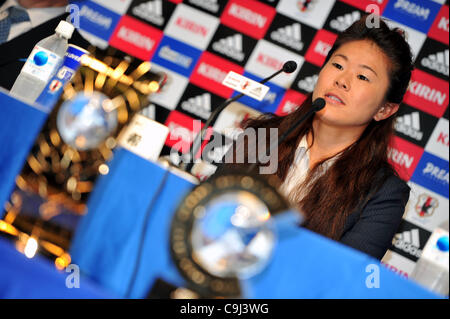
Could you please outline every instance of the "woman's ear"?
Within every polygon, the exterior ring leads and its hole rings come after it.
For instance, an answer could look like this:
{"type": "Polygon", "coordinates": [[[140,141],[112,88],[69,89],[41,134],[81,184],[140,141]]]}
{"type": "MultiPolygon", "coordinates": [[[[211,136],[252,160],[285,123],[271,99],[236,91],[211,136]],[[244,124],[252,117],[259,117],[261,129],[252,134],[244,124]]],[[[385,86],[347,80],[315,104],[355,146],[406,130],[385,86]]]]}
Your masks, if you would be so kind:
{"type": "Polygon", "coordinates": [[[374,116],[373,119],[376,121],[380,121],[385,119],[389,117],[397,112],[399,108],[399,104],[396,103],[386,102],[377,112],[374,116]]]}

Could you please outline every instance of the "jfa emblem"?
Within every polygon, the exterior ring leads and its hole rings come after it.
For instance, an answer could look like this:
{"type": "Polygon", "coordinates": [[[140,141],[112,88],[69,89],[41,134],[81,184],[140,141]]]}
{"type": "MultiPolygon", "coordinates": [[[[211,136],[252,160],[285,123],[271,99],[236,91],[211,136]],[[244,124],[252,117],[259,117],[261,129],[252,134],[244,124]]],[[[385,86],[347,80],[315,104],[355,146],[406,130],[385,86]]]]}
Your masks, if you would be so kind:
{"type": "Polygon", "coordinates": [[[301,12],[304,12],[310,9],[311,9],[311,4],[312,0],[299,0],[301,1],[297,1],[297,6],[301,12]]]}
{"type": "Polygon", "coordinates": [[[62,85],[61,81],[57,80],[53,80],[50,85],[49,87],[51,92],[54,92],[60,89],[62,85]]]}
{"type": "Polygon", "coordinates": [[[438,207],[438,200],[426,194],[421,194],[419,197],[415,206],[416,213],[421,217],[427,217],[431,216],[434,212],[435,208],[438,207]]]}

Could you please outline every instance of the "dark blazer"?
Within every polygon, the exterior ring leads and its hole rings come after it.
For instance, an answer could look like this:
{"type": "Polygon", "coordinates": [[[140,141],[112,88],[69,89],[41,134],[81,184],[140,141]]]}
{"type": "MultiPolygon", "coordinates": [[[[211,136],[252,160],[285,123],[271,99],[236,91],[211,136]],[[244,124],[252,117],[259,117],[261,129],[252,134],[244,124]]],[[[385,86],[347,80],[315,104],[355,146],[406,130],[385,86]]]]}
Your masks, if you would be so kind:
{"type": "MultiPolygon", "coordinates": [[[[8,90],[10,90],[21,70],[25,62],[24,62],[31,52],[35,44],[44,38],[53,34],[59,22],[59,21],[67,19],[68,13],[63,14],[50,20],[11,40],[0,45],[0,86],[8,90]]],[[[69,42],[86,49],[91,44],[87,41],[75,30],[69,42]]]]}
{"type": "MultiPolygon", "coordinates": [[[[362,206],[348,216],[344,226],[343,232],[339,242],[346,245],[363,252],[375,258],[380,260],[391,245],[394,236],[402,220],[405,208],[409,198],[410,188],[405,182],[395,175],[389,175],[382,183],[381,179],[375,189],[375,183],[372,190],[364,201],[362,206]]],[[[227,170],[226,165],[220,164],[215,174],[224,174],[227,170]]],[[[380,169],[377,176],[382,177],[384,170],[380,169]]],[[[250,164],[237,164],[241,169],[250,164]]]]}
{"type": "Polygon", "coordinates": [[[401,179],[391,174],[382,185],[376,193],[370,198],[365,206],[348,216],[344,228],[343,234],[339,241],[344,244],[359,250],[380,260],[391,245],[392,240],[401,222],[404,211],[410,195],[410,187],[401,179]]]}

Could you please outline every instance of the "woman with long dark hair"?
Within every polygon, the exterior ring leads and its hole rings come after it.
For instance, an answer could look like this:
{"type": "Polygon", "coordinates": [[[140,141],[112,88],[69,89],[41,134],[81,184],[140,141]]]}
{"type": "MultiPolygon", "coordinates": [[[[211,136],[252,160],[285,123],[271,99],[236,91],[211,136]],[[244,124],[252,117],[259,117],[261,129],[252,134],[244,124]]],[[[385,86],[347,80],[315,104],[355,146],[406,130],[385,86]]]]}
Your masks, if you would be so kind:
{"type": "MultiPolygon", "coordinates": [[[[389,247],[402,218],[410,190],[407,184],[401,180],[388,162],[388,146],[393,133],[394,118],[408,86],[413,67],[411,51],[400,29],[391,29],[381,19],[378,27],[367,27],[366,15],[339,35],[330,51],[320,72],[314,91],[296,111],[284,117],[269,114],[244,122],[244,128],[278,128],[279,135],[283,134],[293,123],[307,112],[316,98],[325,98],[326,106],[294,131],[278,148],[278,168],[275,174],[282,183],[279,191],[306,216],[304,227],[364,252],[380,260],[389,247]]],[[[220,170],[234,165],[226,164],[220,170]]]]}

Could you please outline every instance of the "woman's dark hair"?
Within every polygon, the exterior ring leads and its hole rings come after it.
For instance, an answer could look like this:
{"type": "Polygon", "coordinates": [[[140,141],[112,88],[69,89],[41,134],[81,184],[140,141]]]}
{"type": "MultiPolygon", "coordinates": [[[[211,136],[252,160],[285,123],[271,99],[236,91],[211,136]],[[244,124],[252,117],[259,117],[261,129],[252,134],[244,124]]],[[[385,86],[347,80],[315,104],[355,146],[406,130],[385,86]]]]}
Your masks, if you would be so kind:
{"type": "MultiPolygon", "coordinates": [[[[372,120],[358,140],[342,151],[332,165],[327,169],[326,174],[320,174],[321,167],[327,159],[322,160],[314,166],[300,188],[295,186],[292,198],[298,198],[298,207],[304,213],[306,218],[305,227],[328,237],[338,240],[342,235],[345,221],[349,215],[359,209],[367,200],[368,194],[375,188],[381,186],[385,179],[391,175],[396,174],[388,162],[387,153],[390,140],[393,134],[394,115],[384,120],[378,121],[372,120]],[[300,196],[304,191],[305,197],[300,196]]],[[[386,102],[400,103],[407,89],[413,68],[411,50],[404,37],[404,33],[398,29],[390,29],[385,22],[380,19],[379,27],[367,27],[366,22],[367,16],[364,16],[339,35],[327,56],[325,64],[337,49],[347,43],[359,40],[369,40],[376,44],[388,58],[390,62],[388,66],[390,82],[385,97],[386,102]]],[[[302,137],[310,131],[314,139],[312,124],[312,117],[293,132],[278,148],[278,170],[275,174],[283,181],[286,177],[294,158],[295,151],[302,137]]],[[[312,98],[311,93],[302,105],[295,112],[283,117],[272,114],[265,114],[256,119],[250,119],[243,123],[243,127],[264,128],[277,128],[280,135],[311,108],[312,98]]]]}

